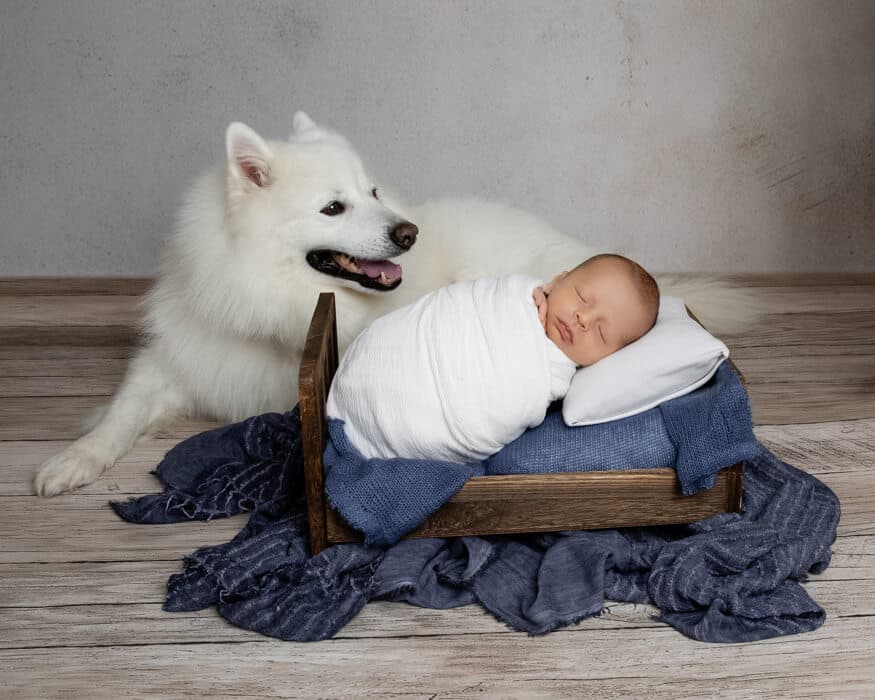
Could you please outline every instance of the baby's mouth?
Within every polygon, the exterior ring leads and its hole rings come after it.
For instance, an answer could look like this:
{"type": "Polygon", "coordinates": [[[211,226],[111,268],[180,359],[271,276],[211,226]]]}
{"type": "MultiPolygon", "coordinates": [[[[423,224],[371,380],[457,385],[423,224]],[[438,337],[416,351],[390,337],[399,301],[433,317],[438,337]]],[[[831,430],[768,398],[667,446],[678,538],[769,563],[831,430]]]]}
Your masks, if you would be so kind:
{"type": "Polygon", "coordinates": [[[569,326],[560,320],[557,320],[556,323],[557,328],[564,342],[569,343],[573,343],[573,332],[569,326]]]}

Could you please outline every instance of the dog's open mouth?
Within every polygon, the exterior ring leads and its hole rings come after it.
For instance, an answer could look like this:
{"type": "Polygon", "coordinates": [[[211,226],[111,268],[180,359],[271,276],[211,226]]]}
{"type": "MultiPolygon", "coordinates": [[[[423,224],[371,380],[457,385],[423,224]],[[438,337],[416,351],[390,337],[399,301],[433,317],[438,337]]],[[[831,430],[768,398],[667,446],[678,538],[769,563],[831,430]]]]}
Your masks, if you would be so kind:
{"type": "Polygon", "coordinates": [[[307,261],[313,268],[322,273],[356,282],[365,288],[383,291],[391,291],[400,285],[402,280],[402,267],[388,259],[378,260],[370,260],[352,257],[338,251],[326,250],[310,251],[306,257],[307,261]]]}

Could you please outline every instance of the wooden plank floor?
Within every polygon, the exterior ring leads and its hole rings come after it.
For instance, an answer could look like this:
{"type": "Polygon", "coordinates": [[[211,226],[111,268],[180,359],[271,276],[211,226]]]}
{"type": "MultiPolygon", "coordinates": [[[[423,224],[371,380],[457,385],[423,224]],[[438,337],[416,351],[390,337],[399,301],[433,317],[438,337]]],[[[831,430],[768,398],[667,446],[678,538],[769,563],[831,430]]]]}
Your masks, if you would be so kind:
{"type": "Polygon", "coordinates": [[[332,640],[309,644],[281,642],[230,626],[212,610],[171,615],[160,610],[167,577],[178,570],[181,557],[202,545],[227,541],[242,526],[244,519],[150,527],[124,524],[107,508],[107,499],[154,491],[158,483],[148,473],[176,441],[214,424],[191,421],[140,442],[126,458],[99,481],[72,494],[45,501],[30,494],[30,482],[37,465],[76,438],[80,422],[115,389],[131,354],[143,280],[0,281],[0,672],[2,697],[185,697],[228,696],[464,698],[475,697],[637,697],[664,698],[875,697],[875,274],[831,275],[733,276],[731,281],[756,288],[768,314],[744,336],[726,338],[736,362],[748,378],[758,437],[781,458],[818,476],[839,494],[844,509],[831,567],[806,586],[829,613],[825,625],[815,632],[749,644],[711,645],[688,640],[673,629],[652,621],[649,606],[610,603],[603,615],[536,639],[513,631],[473,606],[447,611],[431,611],[400,603],[372,603],[332,640]]]}

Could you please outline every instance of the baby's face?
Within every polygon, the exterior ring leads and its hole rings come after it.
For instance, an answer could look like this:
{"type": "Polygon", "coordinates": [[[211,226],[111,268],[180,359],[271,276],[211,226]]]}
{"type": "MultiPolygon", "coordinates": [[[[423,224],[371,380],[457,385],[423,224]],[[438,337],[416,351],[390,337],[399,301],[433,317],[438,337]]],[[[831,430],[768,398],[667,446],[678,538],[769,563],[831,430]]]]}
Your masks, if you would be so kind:
{"type": "Polygon", "coordinates": [[[630,342],[642,336],[650,327],[652,319],[624,263],[608,259],[601,259],[554,279],[552,289],[547,298],[545,331],[548,337],[571,359],[581,366],[587,366],[620,349],[630,342]]]}

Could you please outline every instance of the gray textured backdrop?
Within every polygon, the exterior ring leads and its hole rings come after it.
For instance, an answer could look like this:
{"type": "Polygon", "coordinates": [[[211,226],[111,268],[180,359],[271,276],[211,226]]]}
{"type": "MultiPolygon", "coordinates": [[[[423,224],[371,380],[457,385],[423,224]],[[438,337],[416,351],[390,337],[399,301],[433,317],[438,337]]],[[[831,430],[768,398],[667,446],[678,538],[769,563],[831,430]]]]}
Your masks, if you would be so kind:
{"type": "Polygon", "coordinates": [[[137,2],[129,0],[3,1],[0,10],[0,275],[150,275],[186,183],[223,154],[223,130],[230,120],[243,120],[268,137],[285,137],[296,108],[343,132],[360,148],[372,170],[414,200],[449,194],[473,194],[515,202],[597,247],[629,252],[654,270],[746,271],[875,270],[875,1],[649,2],[411,2],[406,0],[289,2],[137,2]]]}

